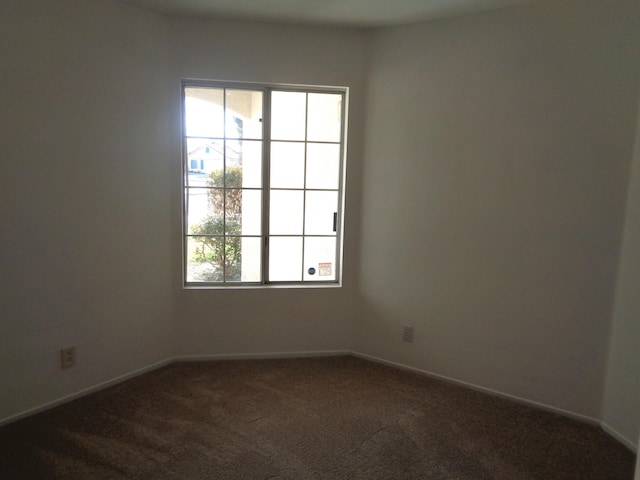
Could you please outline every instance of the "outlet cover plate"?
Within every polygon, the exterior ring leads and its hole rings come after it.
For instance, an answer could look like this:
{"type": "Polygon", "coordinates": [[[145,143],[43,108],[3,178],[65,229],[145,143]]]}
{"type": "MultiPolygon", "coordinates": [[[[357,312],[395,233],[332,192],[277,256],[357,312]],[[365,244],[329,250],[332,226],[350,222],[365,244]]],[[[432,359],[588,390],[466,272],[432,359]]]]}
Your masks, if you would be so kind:
{"type": "Polygon", "coordinates": [[[70,368],[74,366],[76,358],[75,351],[75,347],[71,346],[72,347],[65,347],[60,350],[61,358],[61,367],[64,369],[70,368]]]}

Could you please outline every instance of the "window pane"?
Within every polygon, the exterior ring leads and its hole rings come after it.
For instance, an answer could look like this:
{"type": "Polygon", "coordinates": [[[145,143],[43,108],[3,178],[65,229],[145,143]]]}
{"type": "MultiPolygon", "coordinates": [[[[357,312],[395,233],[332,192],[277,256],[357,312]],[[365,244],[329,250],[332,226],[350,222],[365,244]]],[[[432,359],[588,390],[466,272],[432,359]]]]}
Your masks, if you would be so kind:
{"type": "Polygon", "coordinates": [[[282,92],[278,91],[272,93],[271,97],[272,101],[271,106],[271,138],[275,140],[305,140],[306,93],[302,92],[282,92]]]}
{"type": "Polygon", "coordinates": [[[227,89],[226,94],[227,123],[226,138],[243,138],[262,139],[262,92],[258,91],[244,90],[235,90],[227,89]]]}
{"type": "Polygon", "coordinates": [[[223,186],[222,172],[224,167],[223,148],[224,142],[219,140],[187,139],[186,145],[187,149],[187,162],[186,169],[188,186],[223,186]]]}
{"type": "Polygon", "coordinates": [[[189,188],[187,193],[186,200],[187,233],[190,234],[200,235],[207,234],[222,234],[224,229],[222,213],[222,209],[215,209],[212,202],[216,195],[222,196],[222,190],[213,190],[201,188],[189,188]]]}
{"type": "Polygon", "coordinates": [[[246,282],[259,282],[262,280],[261,276],[262,260],[262,238],[258,237],[241,237],[241,281],[246,282]]]}
{"type": "Polygon", "coordinates": [[[318,144],[308,143],[307,148],[306,179],[306,187],[313,189],[338,189],[339,184],[340,164],[340,144],[318,144]]]}
{"type": "Polygon", "coordinates": [[[269,262],[269,277],[271,281],[300,281],[302,278],[302,237],[270,237],[269,246],[270,251],[269,262]]]}
{"type": "Polygon", "coordinates": [[[241,186],[247,188],[262,188],[262,141],[231,141],[227,140],[227,158],[238,157],[237,165],[242,169],[239,182],[232,185],[227,177],[227,186],[241,186]]]}
{"type": "Polygon", "coordinates": [[[240,189],[229,189],[225,191],[225,204],[226,234],[231,235],[241,235],[242,221],[243,191],[240,189]]]}
{"type": "Polygon", "coordinates": [[[328,235],[336,235],[333,230],[334,214],[338,212],[338,192],[314,191],[306,191],[305,219],[305,234],[328,235]]]}
{"type": "Polygon", "coordinates": [[[278,142],[273,142],[271,146],[271,160],[270,177],[271,187],[276,188],[304,188],[304,170],[305,166],[304,151],[304,143],[278,142]]]}
{"type": "Polygon", "coordinates": [[[304,281],[332,281],[336,279],[335,265],[336,251],[336,239],[327,237],[305,237],[304,244],[304,281]]]}
{"type": "Polygon", "coordinates": [[[224,259],[225,281],[239,282],[241,279],[241,272],[242,264],[241,259],[242,255],[241,250],[242,248],[241,237],[225,237],[224,250],[224,259]]]}
{"type": "Polygon", "coordinates": [[[308,100],[308,119],[307,140],[312,141],[340,142],[341,122],[342,95],[330,94],[310,93],[308,100]]]}
{"type": "Polygon", "coordinates": [[[242,177],[241,173],[242,167],[243,155],[242,142],[230,140],[225,143],[226,149],[225,167],[227,170],[227,177],[225,186],[229,187],[234,186],[241,186],[242,182],[242,177]],[[239,176],[229,174],[229,171],[234,171],[232,170],[240,171],[239,176]]]}
{"type": "Polygon", "coordinates": [[[225,281],[241,282],[261,282],[261,237],[225,237],[220,236],[210,237],[194,236],[187,238],[187,282],[223,282],[223,269],[225,281]]]}
{"type": "Polygon", "coordinates": [[[258,141],[226,140],[226,187],[243,187],[260,188],[262,185],[262,142],[258,141]]]}
{"type": "Polygon", "coordinates": [[[224,102],[223,89],[213,88],[188,88],[185,88],[185,103],[184,107],[186,136],[205,137],[224,137],[224,102]]]}
{"type": "Polygon", "coordinates": [[[262,195],[260,190],[227,189],[226,192],[226,231],[227,235],[261,235],[261,215],[262,195]]]}
{"type": "Polygon", "coordinates": [[[188,282],[218,282],[222,281],[223,275],[223,248],[224,242],[223,237],[208,237],[197,236],[193,237],[187,237],[187,249],[186,276],[188,282]]]}
{"type": "Polygon", "coordinates": [[[303,233],[303,191],[271,190],[270,201],[270,233],[278,235],[294,235],[303,233]]]}

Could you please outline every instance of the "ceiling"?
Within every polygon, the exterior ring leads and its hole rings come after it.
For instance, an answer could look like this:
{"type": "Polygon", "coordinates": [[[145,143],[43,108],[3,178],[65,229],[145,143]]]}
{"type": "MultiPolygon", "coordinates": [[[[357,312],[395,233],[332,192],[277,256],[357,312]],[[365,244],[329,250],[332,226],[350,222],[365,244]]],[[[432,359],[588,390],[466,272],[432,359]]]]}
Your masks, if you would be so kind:
{"type": "Polygon", "coordinates": [[[164,13],[176,15],[192,15],[244,20],[343,26],[363,28],[370,28],[412,23],[439,18],[462,15],[529,3],[551,0],[121,0],[126,3],[133,4],[164,13]]]}

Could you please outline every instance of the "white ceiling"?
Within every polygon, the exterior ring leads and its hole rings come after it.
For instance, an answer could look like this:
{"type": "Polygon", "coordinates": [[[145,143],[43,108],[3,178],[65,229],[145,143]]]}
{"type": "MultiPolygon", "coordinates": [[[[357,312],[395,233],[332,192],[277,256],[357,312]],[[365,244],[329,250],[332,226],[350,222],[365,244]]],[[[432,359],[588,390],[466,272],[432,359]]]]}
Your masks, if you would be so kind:
{"type": "Polygon", "coordinates": [[[522,4],[548,0],[121,0],[127,3],[134,4],[147,8],[169,14],[206,16],[246,20],[359,27],[367,28],[412,23],[432,19],[473,13],[522,4]]]}

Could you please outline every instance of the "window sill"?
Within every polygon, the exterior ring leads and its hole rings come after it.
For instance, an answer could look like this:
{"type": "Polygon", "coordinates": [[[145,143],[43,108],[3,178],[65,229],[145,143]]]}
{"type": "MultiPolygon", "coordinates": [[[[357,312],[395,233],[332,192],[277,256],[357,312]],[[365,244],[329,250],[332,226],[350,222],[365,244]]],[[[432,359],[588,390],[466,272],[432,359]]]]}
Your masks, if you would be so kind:
{"type": "Polygon", "coordinates": [[[262,284],[240,285],[219,285],[221,286],[206,284],[208,285],[197,285],[191,284],[183,285],[183,290],[249,290],[290,289],[329,289],[342,288],[342,283],[339,282],[335,283],[325,283],[321,284],[317,283],[303,284],[262,284]]]}

